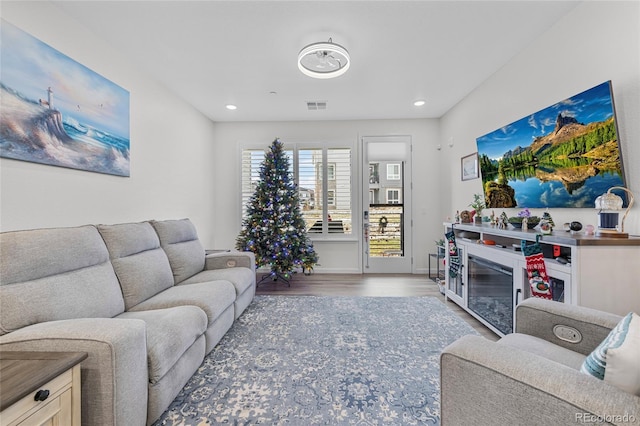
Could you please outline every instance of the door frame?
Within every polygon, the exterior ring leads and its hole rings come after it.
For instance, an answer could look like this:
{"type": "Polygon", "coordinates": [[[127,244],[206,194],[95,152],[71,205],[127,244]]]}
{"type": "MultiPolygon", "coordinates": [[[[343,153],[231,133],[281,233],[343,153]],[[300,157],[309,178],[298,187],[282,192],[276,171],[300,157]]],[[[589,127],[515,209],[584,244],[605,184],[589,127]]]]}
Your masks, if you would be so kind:
{"type": "Polygon", "coordinates": [[[362,221],[362,230],[361,234],[362,242],[362,267],[363,273],[412,273],[413,271],[412,205],[412,141],[410,135],[392,135],[390,136],[362,136],[361,141],[361,168],[362,172],[361,189],[361,200],[360,217],[362,221]],[[375,257],[369,256],[369,231],[370,227],[368,214],[366,218],[364,213],[369,211],[369,165],[370,161],[369,154],[371,144],[380,144],[373,160],[388,161],[400,161],[404,162],[403,173],[403,192],[402,196],[403,212],[404,239],[403,256],[375,257]]]}

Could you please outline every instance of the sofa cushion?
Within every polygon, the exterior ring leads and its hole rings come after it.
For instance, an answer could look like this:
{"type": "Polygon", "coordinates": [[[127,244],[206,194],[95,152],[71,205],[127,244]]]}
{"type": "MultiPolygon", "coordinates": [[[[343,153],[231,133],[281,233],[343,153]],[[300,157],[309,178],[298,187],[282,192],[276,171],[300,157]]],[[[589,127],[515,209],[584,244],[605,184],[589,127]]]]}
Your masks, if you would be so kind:
{"type": "Polygon", "coordinates": [[[517,348],[537,355],[572,368],[579,371],[581,365],[585,358],[585,356],[579,353],[554,344],[540,338],[524,334],[516,333],[512,333],[506,335],[498,341],[498,344],[505,345],[517,348]]]}
{"type": "Polygon", "coordinates": [[[170,265],[165,253],[160,247],[158,236],[152,226],[148,222],[111,225],[99,225],[98,229],[105,241],[115,271],[119,280],[127,310],[145,300],[172,286],[173,278],[170,265]]]}
{"type": "Polygon", "coordinates": [[[235,287],[237,295],[244,293],[248,288],[254,285],[255,277],[255,273],[250,269],[242,267],[232,267],[234,268],[229,268],[213,270],[206,270],[199,273],[182,282],[181,285],[186,284],[223,280],[231,282],[235,287]]]}
{"type": "Polygon", "coordinates": [[[6,232],[0,234],[0,310],[0,335],[37,323],[77,318],[113,317],[124,311],[124,302],[118,281],[110,262],[107,249],[95,226],[82,226],[71,228],[57,228],[6,232]]]}
{"type": "Polygon", "coordinates": [[[611,331],[607,337],[584,361],[581,368],[581,372],[591,375],[630,393],[640,396],[640,316],[631,312],[624,317],[611,331]]]}
{"type": "Polygon", "coordinates": [[[168,289],[131,308],[132,311],[145,311],[180,306],[196,306],[204,311],[208,319],[207,325],[211,325],[228,307],[233,305],[236,296],[235,289],[232,284],[226,281],[212,282],[175,286],[168,289]]]}
{"type": "Polygon", "coordinates": [[[118,316],[119,319],[139,319],[144,321],[146,325],[146,336],[149,382],[155,385],[171,369],[199,337],[203,335],[207,327],[207,318],[205,313],[200,309],[194,306],[181,306],[171,308],[146,311],[126,312],[118,316]]]}
{"type": "Polygon", "coordinates": [[[175,285],[196,274],[204,269],[205,261],[205,251],[199,240],[195,227],[189,219],[183,219],[179,220],[150,221],[156,231],[159,238],[161,247],[164,249],[169,260],[173,273],[175,285]]]}

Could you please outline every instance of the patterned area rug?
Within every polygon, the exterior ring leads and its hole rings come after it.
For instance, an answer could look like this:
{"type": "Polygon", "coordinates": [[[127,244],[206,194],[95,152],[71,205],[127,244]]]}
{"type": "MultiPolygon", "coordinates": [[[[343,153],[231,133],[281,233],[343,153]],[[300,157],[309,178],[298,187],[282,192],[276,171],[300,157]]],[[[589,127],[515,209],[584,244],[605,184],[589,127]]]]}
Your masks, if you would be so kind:
{"type": "Polygon", "coordinates": [[[356,297],[256,296],[255,300],[206,359],[156,425],[260,424],[265,425],[396,425],[439,424],[439,356],[442,348],[465,334],[478,334],[435,297],[356,297]]]}

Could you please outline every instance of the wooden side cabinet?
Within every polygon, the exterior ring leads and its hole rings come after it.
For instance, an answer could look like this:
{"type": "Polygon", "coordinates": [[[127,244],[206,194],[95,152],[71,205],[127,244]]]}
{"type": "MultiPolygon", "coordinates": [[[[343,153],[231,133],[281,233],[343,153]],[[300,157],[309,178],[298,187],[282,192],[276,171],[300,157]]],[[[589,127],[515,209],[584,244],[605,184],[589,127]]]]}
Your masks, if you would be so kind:
{"type": "Polygon", "coordinates": [[[80,362],[87,358],[87,353],[65,352],[0,352],[0,426],[24,425],[81,426],[81,403],[80,362]]]}

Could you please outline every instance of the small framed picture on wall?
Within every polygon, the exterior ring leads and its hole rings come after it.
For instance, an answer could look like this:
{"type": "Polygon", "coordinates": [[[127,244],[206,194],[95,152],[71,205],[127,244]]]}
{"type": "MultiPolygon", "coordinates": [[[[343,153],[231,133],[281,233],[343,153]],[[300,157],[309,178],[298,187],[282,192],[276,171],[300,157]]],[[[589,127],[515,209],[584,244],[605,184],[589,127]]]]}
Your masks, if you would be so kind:
{"type": "Polygon", "coordinates": [[[479,177],[478,164],[478,154],[476,151],[475,153],[465,156],[461,158],[461,179],[462,181],[475,179],[479,177]]]}

